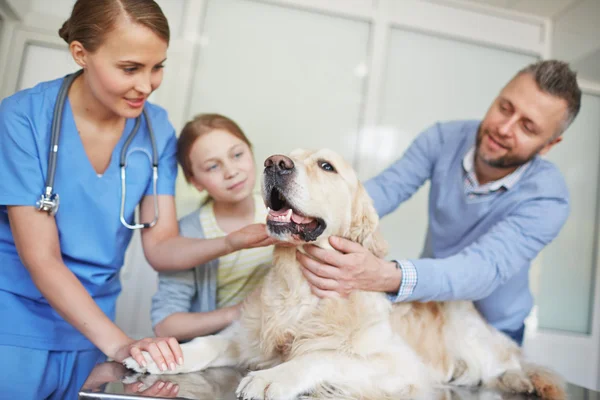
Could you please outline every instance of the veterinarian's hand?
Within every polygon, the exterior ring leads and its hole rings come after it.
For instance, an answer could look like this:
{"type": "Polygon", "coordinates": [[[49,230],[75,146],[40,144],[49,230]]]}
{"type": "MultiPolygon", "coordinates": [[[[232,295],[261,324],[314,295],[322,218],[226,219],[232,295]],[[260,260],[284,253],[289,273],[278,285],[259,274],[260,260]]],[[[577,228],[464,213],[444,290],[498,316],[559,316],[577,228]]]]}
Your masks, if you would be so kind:
{"type": "Polygon", "coordinates": [[[229,253],[243,249],[268,246],[276,243],[277,240],[269,236],[266,229],[266,225],[261,223],[255,223],[244,227],[227,235],[225,239],[229,253]]]}
{"type": "Polygon", "coordinates": [[[297,259],[303,265],[302,272],[310,285],[313,293],[320,297],[348,296],[354,290],[385,292],[396,292],[400,286],[401,276],[401,271],[395,267],[395,263],[383,260],[375,256],[365,248],[359,244],[340,237],[330,237],[329,241],[332,247],[340,252],[324,249],[311,245],[303,246],[308,255],[297,252],[297,259]]]}
{"type": "Polygon", "coordinates": [[[147,397],[151,397],[172,398],[176,397],[179,390],[179,385],[173,383],[173,382],[161,380],[158,380],[148,387],[144,382],[139,382],[124,384],[124,392],[130,394],[139,394],[147,397]]]}
{"type": "Polygon", "coordinates": [[[123,364],[115,362],[104,362],[95,366],[83,385],[82,389],[92,392],[99,392],[105,383],[119,382],[123,382],[123,388],[125,393],[130,394],[140,394],[150,397],[156,397],[171,398],[176,397],[179,390],[179,385],[163,380],[156,380],[153,384],[149,385],[143,382],[136,381],[129,383],[129,377],[126,376],[132,373],[123,364]]]}
{"type": "Polygon", "coordinates": [[[167,338],[159,338],[153,337],[139,340],[134,340],[118,349],[114,357],[115,360],[121,362],[125,359],[130,356],[141,366],[146,366],[146,361],[141,351],[148,352],[158,367],[163,371],[169,369],[176,370],[176,363],[183,366],[183,353],[177,340],[173,337],[167,338]]]}
{"type": "Polygon", "coordinates": [[[102,385],[112,382],[118,382],[129,372],[125,366],[120,363],[114,362],[103,362],[105,363],[98,364],[94,367],[82,387],[82,389],[94,392],[99,391],[102,385]]]}

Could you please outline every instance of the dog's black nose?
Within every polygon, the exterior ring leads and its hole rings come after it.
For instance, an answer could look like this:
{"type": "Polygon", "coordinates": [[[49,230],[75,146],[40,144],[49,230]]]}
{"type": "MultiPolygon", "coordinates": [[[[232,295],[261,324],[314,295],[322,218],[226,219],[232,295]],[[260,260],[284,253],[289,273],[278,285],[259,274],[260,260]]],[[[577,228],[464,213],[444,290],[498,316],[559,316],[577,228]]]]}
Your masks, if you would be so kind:
{"type": "Polygon", "coordinates": [[[266,159],[264,163],[265,169],[268,172],[284,174],[292,172],[294,168],[294,164],[292,160],[288,157],[283,155],[273,155],[266,159]]]}

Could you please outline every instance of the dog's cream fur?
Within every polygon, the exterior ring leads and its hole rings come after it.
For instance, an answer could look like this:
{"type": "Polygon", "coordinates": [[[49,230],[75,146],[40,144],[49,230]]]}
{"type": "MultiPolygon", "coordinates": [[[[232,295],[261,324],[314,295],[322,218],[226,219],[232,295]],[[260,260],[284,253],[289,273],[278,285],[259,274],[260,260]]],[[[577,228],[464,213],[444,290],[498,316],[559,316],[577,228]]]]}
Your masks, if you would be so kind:
{"type": "MultiPolygon", "coordinates": [[[[486,323],[470,302],[420,303],[401,303],[392,305],[383,293],[355,291],[347,298],[320,299],[313,295],[296,258],[296,247],[276,246],[274,253],[274,264],[260,288],[245,301],[240,319],[220,334],[198,338],[182,345],[185,363],[174,371],[161,372],[146,353],[148,368],[142,368],[131,358],[124,361],[127,366],[138,371],[156,374],[193,372],[211,367],[238,366],[253,370],[240,383],[237,393],[243,399],[292,399],[304,393],[320,397],[376,399],[428,397],[428,390],[450,384],[464,386],[482,385],[510,392],[535,393],[544,398],[559,399],[565,396],[561,379],[554,374],[537,366],[525,364],[519,347],[507,337],[486,323]]],[[[371,201],[352,169],[339,155],[327,150],[313,152],[298,150],[289,155],[295,170],[278,181],[279,188],[294,210],[302,215],[320,218],[327,226],[314,243],[329,249],[328,236],[338,235],[360,243],[377,256],[385,255],[385,245],[376,232],[378,218],[371,201]],[[335,171],[324,170],[324,161],[334,167],[335,171]]],[[[278,232],[278,237],[301,246],[303,242],[295,235],[278,232]]],[[[270,198],[269,187],[263,182],[265,199],[270,198]]]]}

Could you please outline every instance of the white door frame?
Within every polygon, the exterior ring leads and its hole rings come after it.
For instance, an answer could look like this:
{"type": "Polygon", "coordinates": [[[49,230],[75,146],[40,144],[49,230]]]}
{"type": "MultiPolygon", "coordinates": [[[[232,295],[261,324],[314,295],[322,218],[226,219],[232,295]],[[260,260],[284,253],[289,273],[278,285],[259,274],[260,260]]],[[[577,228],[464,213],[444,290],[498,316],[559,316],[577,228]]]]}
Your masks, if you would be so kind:
{"type": "MultiPolygon", "coordinates": [[[[6,71],[8,64],[12,41],[15,30],[20,21],[19,16],[10,9],[6,3],[0,2],[0,17],[2,20],[2,24],[0,34],[0,71],[6,71]]],[[[6,78],[2,76],[2,81],[0,81],[0,99],[4,97],[7,94],[1,90],[4,82],[6,82],[6,78]]]]}

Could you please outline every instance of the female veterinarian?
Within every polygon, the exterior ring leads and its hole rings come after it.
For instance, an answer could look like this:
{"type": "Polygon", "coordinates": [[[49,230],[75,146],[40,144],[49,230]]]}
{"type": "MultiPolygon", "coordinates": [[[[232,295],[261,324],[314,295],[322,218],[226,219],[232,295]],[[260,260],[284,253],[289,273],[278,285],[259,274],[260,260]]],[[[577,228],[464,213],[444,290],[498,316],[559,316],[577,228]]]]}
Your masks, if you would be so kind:
{"type": "Polygon", "coordinates": [[[154,0],[78,0],[59,34],[68,43],[71,54],[81,69],[78,73],[40,84],[4,99],[0,105],[0,329],[0,397],[26,399],[72,399],[95,364],[107,356],[119,361],[131,356],[143,363],[142,350],[147,351],[164,370],[182,362],[181,350],[175,338],[148,338],[136,340],[129,337],[114,324],[116,298],[120,291],[119,272],[133,229],[141,228],[144,252],[151,265],[158,270],[186,269],[236,249],[270,244],[264,225],[254,224],[233,233],[219,242],[179,237],[173,196],[177,170],[175,156],[176,136],[164,110],[146,100],[161,84],[169,37],[168,22],[154,0]],[[139,204],[141,224],[134,222],[134,210],[139,204]]]}

